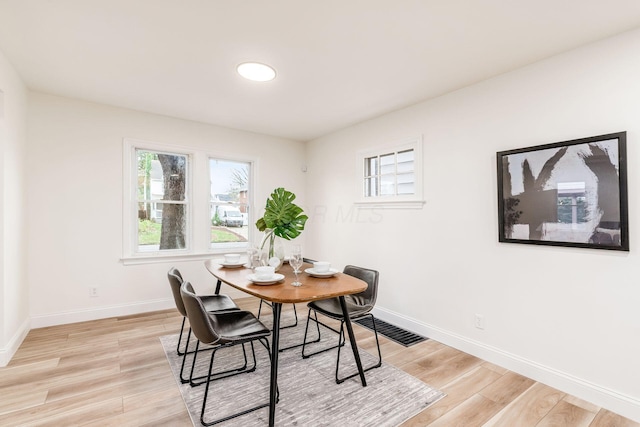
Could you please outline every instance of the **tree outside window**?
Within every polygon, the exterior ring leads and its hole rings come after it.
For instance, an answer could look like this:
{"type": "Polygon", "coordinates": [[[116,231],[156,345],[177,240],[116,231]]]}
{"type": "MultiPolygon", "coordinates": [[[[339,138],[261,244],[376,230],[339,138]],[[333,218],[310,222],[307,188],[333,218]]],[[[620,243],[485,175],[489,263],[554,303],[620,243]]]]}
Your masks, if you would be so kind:
{"type": "Polygon", "coordinates": [[[188,204],[187,199],[187,180],[188,156],[183,154],[136,149],[137,169],[138,236],[137,244],[139,252],[171,250],[182,250],[188,248],[187,233],[188,204]]]}

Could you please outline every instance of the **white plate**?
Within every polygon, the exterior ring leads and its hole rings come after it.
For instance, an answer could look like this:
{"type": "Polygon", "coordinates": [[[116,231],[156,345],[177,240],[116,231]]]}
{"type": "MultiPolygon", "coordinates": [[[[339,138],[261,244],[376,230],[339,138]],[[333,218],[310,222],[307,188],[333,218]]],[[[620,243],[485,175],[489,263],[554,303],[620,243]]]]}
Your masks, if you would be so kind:
{"type": "Polygon", "coordinates": [[[339,270],[333,269],[329,269],[329,271],[325,272],[316,272],[313,268],[309,268],[303,271],[306,271],[304,272],[312,276],[322,278],[334,276],[335,274],[339,273],[339,270]]]}
{"type": "Polygon", "coordinates": [[[240,267],[245,266],[246,262],[229,263],[225,263],[224,261],[220,263],[223,267],[230,268],[236,268],[240,267]]]}
{"type": "Polygon", "coordinates": [[[283,274],[275,273],[271,278],[267,279],[259,279],[253,274],[248,275],[247,278],[252,282],[257,285],[267,285],[276,283],[284,279],[284,275],[283,274]]]}

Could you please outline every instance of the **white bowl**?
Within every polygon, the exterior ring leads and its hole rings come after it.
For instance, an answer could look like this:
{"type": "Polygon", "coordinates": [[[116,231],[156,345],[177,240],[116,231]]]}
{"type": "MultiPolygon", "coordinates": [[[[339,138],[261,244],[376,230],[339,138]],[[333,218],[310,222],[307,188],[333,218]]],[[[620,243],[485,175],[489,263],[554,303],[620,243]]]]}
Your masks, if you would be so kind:
{"type": "Polygon", "coordinates": [[[235,264],[239,263],[240,259],[240,254],[233,253],[231,254],[225,254],[224,257],[224,262],[227,264],[235,264]]]}
{"type": "Polygon", "coordinates": [[[313,263],[314,267],[314,271],[320,273],[325,273],[329,271],[331,266],[331,262],[319,261],[318,261],[313,263]]]}
{"type": "Polygon", "coordinates": [[[275,273],[275,268],[272,266],[259,266],[259,267],[254,268],[255,276],[258,280],[267,280],[273,277],[275,273]]]}

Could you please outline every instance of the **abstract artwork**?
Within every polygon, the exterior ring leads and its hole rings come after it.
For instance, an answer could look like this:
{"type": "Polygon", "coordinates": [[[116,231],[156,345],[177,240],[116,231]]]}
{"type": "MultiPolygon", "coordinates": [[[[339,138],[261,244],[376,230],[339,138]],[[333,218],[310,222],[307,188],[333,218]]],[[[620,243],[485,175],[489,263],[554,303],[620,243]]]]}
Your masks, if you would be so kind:
{"type": "Polygon", "coordinates": [[[564,246],[629,251],[626,164],[626,132],[610,134],[501,152],[497,153],[499,231],[499,242],[564,246]]]}

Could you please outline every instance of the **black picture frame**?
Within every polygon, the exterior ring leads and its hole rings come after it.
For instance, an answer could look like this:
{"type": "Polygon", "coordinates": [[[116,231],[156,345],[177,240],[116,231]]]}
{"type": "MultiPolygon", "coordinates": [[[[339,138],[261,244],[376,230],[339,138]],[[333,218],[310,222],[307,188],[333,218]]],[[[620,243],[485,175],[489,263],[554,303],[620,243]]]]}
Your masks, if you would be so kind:
{"type": "Polygon", "coordinates": [[[497,158],[499,233],[499,242],[629,251],[626,142],[626,131],[604,135],[499,152],[497,158]]]}

